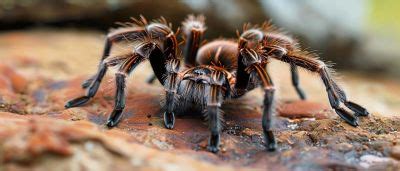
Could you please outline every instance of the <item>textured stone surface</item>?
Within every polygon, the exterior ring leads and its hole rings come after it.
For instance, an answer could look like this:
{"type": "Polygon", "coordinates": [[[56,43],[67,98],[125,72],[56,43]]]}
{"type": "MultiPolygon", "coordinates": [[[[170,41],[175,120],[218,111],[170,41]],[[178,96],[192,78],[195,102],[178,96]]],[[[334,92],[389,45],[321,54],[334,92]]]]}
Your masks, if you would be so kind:
{"type": "MultiPolygon", "coordinates": [[[[221,139],[221,152],[217,154],[207,153],[206,148],[209,133],[207,127],[196,113],[189,113],[177,117],[176,126],[173,130],[165,129],[162,124],[160,101],[163,89],[159,84],[147,85],[144,81],[151,72],[148,64],[140,65],[129,80],[126,109],[122,121],[116,128],[109,130],[104,125],[114,103],[114,85],[113,74],[108,74],[97,95],[92,101],[83,107],[67,109],[63,107],[66,100],[84,94],[79,84],[95,71],[102,48],[102,40],[100,34],[63,31],[33,31],[28,33],[14,32],[0,35],[0,59],[8,62],[0,65],[0,103],[0,150],[0,169],[8,170],[29,169],[35,168],[48,170],[79,169],[95,170],[112,168],[121,170],[134,168],[162,170],[191,168],[195,170],[247,169],[274,170],[370,169],[389,168],[399,169],[399,163],[395,149],[400,143],[400,117],[396,115],[400,110],[398,106],[400,90],[398,82],[380,77],[373,80],[359,75],[345,73],[342,81],[351,99],[367,107],[373,115],[366,118],[360,118],[360,126],[356,128],[350,126],[343,121],[329,108],[324,88],[316,76],[301,72],[301,83],[310,98],[306,101],[299,101],[291,85],[288,67],[279,63],[273,63],[270,69],[278,90],[277,113],[283,117],[275,117],[274,127],[279,147],[277,152],[267,153],[263,145],[261,122],[261,108],[262,94],[260,90],[256,90],[239,99],[227,101],[223,106],[225,113],[225,126],[221,139]],[[9,74],[5,74],[2,68],[7,68],[18,74],[24,83],[12,81],[9,74]],[[24,85],[22,89],[15,91],[14,85],[24,85]]],[[[115,48],[119,51],[127,50],[121,45],[115,48]]]]}
{"type": "Polygon", "coordinates": [[[210,164],[205,162],[195,160],[189,157],[182,155],[179,156],[172,153],[157,151],[141,145],[130,143],[127,140],[127,135],[121,135],[124,133],[117,133],[98,128],[95,124],[85,121],[70,122],[32,115],[22,116],[2,112],[0,115],[0,145],[1,149],[0,158],[0,170],[20,170],[24,169],[33,170],[135,170],[217,170],[233,170],[233,168],[228,166],[210,164]]]}

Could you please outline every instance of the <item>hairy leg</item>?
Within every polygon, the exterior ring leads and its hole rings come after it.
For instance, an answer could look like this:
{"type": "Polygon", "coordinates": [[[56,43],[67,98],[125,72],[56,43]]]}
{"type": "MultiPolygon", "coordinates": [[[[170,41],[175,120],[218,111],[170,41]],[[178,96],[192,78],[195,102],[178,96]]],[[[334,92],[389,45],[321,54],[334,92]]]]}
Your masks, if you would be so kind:
{"type": "Polygon", "coordinates": [[[128,58],[114,58],[110,60],[106,61],[110,66],[119,65],[118,71],[115,75],[116,81],[116,85],[115,102],[113,110],[108,119],[107,124],[108,127],[112,127],[116,126],[119,122],[122,116],[122,113],[125,107],[125,94],[126,80],[126,76],[134,70],[141,62],[145,60],[146,59],[142,56],[138,54],[134,54],[134,55],[128,58]]]}
{"type": "Polygon", "coordinates": [[[107,121],[106,125],[109,127],[113,127],[117,125],[121,119],[122,113],[125,107],[125,99],[126,75],[121,73],[117,73],[115,74],[116,80],[116,87],[115,102],[113,110],[107,121]]]}
{"type": "Polygon", "coordinates": [[[86,80],[82,83],[82,88],[86,88],[90,87],[90,86],[94,80],[99,79],[101,80],[104,75],[100,75],[99,73],[103,70],[107,71],[106,67],[102,65],[104,60],[110,55],[110,52],[112,48],[113,44],[124,41],[133,41],[137,39],[140,39],[146,36],[146,33],[144,28],[140,27],[133,27],[131,28],[123,28],[115,30],[109,33],[106,38],[102,55],[99,64],[98,73],[95,75],[86,80]]]}
{"type": "Polygon", "coordinates": [[[357,116],[366,116],[369,114],[367,110],[361,106],[355,103],[348,100],[344,91],[338,86],[336,82],[333,78],[329,69],[323,62],[319,60],[312,54],[306,52],[298,51],[294,51],[296,52],[291,52],[277,59],[294,65],[302,67],[308,70],[319,74],[326,88],[331,107],[333,108],[340,117],[353,126],[358,126],[357,116]],[[343,107],[345,106],[352,111],[355,112],[353,116],[350,112],[343,107]]]}
{"type": "Polygon", "coordinates": [[[210,85],[209,92],[209,97],[207,101],[206,114],[206,115],[208,119],[209,129],[211,134],[210,135],[209,142],[207,148],[209,151],[215,153],[219,151],[220,138],[221,124],[221,120],[222,116],[220,108],[222,103],[222,98],[221,87],[217,85],[210,85]]]}
{"type": "Polygon", "coordinates": [[[108,67],[110,66],[114,66],[120,63],[125,60],[127,60],[130,58],[137,58],[134,53],[130,53],[120,56],[114,57],[110,60],[106,61],[107,62],[103,61],[100,65],[98,73],[96,75],[86,91],[86,95],[73,99],[69,101],[65,104],[65,108],[68,108],[80,106],[86,104],[90,99],[94,97],[98,90],[103,78],[105,75],[108,67]]]}
{"type": "Polygon", "coordinates": [[[300,87],[299,82],[299,76],[297,66],[293,64],[291,64],[291,73],[292,83],[296,91],[300,98],[300,99],[305,100],[306,98],[306,96],[302,88],[300,87]]]}
{"type": "Polygon", "coordinates": [[[65,104],[65,108],[68,108],[75,107],[83,105],[89,101],[90,99],[94,97],[98,90],[102,80],[107,70],[107,66],[104,64],[100,64],[99,70],[95,77],[92,80],[86,92],[86,95],[69,101],[65,104]]]}
{"type": "MultiPolygon", "coordinates": [[[[196,17],[192,15],[191,15],[181,24],[183,24],[183,28],[185,39],[185,43],[183,53],[184,58],[184,62],[186,66],[192,66],[190,67],[196,66],[196,58],[197,52],[200,47],[203,35],[206,28],[205,25],[204,20],[205,20],[204,16],[198,16],[196,17]]],[[[154,81],[156,77],[152,75],[147,79],[147,83],[152,84],[154,81]]]]}
{"type": "Polygon", "coordinates": [[[272,124],[272,118],[274,110],[274,101],[275,89],[272,81],[266,69],[259,64],[253,64],[254,69],[253,70],[259,77],[262,82],[262,84],[264,91],[263,112],[262,121],[263,133],[264,131],[265,144],[266,148],[270,151],[274,151],[276,148],[276,142],[272,129],[271,130],[272,124]]]}
{"type": "Polygon", "coordinates": [[[164,86],[166,90],[166,110],[163,115],[164,120],[164,124],[166,128],[171,129],[174,127],[175,121],[175,116],[174,112],[176,105],[177,94],[177,89],[180,81],[178,79],[178,75],[180,63],[181,62],[177,59],[170,59],[166,64],[166,69],[167,73],[165,73],[167,77],[164,83],[164,86]]]}
{"type": "MultiPolygon", "coordinates": [[[[241,65],[243,66],[244,70],[240,71],[240,66],[238,69],[237,73],[243,73],[244,77],[245,75],[248,83],[249,82],[248,78],[250,74],[258,77],[262,85],[264,90],[263,113],[262,120],[262,124],[265,142],[266,150],[272,151],[276,149],[276,141],[272,129],[271,130],[272,124],[272,118],[274,111],[274,99],[275,89],[272,81],[266,69],[265,70],[266,66],[261,62],[262,60],[260,56],[253,50],[244,48],[240,50],[240,56],[241,60],[239,60],[239,66],[241,65]]],[[[246,86],[250,83],[245,84],[236,82],[235,88],[240,88],[240,86],[246,86]]],[[[237,74],[237,81],[242,79],[245,77],[239,78],[241,75],[237,74]]]]}
{"type": "Polygon", "coordinates": [[[185,44],[183,52],[185,65],[188,66],[192,66],[190,67],[196,66],[196,60],[197,52],[201,44],[202,39],[204,32],[206,28],[204,21],[205,20],[204,16],[198,16],[196,17],[192,15],[191,15],[182,23],[183,25],[183,31],[186,41],[185,39],[185,44]]]}

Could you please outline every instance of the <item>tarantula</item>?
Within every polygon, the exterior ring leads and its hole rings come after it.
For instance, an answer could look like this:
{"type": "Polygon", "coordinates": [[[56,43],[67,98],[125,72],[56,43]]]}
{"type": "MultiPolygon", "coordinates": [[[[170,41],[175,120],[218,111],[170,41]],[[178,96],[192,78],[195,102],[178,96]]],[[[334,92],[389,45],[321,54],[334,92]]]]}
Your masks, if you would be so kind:
{"type": "Polygon", "coordinates": [[[209,129],[211,133],[207,149],[212,152],[217,152],[219,146],[222,117],[221,105],[226,99],[239,97],[261,85],[264,91],[262,122],[266,150],[276,150],[276,142],[271,126],[272,117],[274,110],[274,100],[275,88],[266,68],[270,59],[276,59],[290,64],[293,84],[301,99],[306,99],[305,95],[299,85],[298,66],[315,73],[319,74],[326,88],[330,104],[339,116],[352,126],[358,126],[358,116],[365,116],[369,114],[366,109],[355,103],[347,100],[345,93],[335,82],[328,66],[316,58],[316,55],[302,50],[297,41],[286,35],[268,22],[258,25],[245,24],[238,40],[230,40],[218,39],[202,45],[202,38],[206,29],[203,16],[190,16],[182,23],[185,42],[183,52],[184,66],[181,66],[179,44],[175,35],[170,24],[163,18],[149,22],[143,17],[124,24],[124,26],[111,31],[107,36],[103,53],[97,74],[84,82],[81,87],[88,89],[85,95],[66,102],[65,108],[80,106],[86,103],[95,95],[106,72],[109,67],[116,67],[116,91],[114,108],[106,124],[110,128],[118,124],[125,106],[125,90],[126,78],[142,61],[149,60],[155,76],[165,89],[165,111],[163,115],[165,128],[172,129],[175,123],[175,113],[179,110],[196,107],[203,112],[208,121],[209,129]],[[134,43],[134,47],[130,53],[117,56],[110,56],[110,51],[113,44],[127,40],[134,43]]]}

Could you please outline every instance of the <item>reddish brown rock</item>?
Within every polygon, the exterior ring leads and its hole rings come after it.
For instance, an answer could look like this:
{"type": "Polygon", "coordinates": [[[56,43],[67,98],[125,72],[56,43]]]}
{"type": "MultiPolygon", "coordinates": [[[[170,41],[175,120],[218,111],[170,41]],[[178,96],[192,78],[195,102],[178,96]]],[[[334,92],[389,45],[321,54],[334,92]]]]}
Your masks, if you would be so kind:
{"type": "Polygon", "coordinates": [[[390,152],[391,157],[396,158],[394,159],[400,160],[400,146],[396,146],[392,147],[392,148],[390,152]]]}
{"type": "Polygon", "coordinates": [[[72,170],[77,166],[85,170],[110,170],[114,169],[119,170],[167,170],[171,169],[176,170],[233,170],[233,168],[226,166],[218,166],[194,160],[189,157],[153,150],[138,144],[131,144],[126,141],[123,136],[113,133],[114,136],[110,136],[96,128],[96,126],[85,121],[81,122],[67,122],[62,120],[58,120],[35,116],[19,116],[9,113],[0,113],[0,170],[5,170],[20,169],[24,168],[24,163],[31,163],[28,170],[72,170]],[[56,169],[50,162],[40,162],[44,160],[51,161],[55,159],[59,160],[52,163],[59,163],[56,169]]]}
{"type": "Polygon", "coordinates": [[[280,116],[290,118],[309,118],[322,119],[331,118],[332,114],[334,114],[329,106],[319,103],[308,101],[296,101],[292,102],[284,103],[283,104],[279,106],[277,110],[278,110],[280,116]]]}
{"type": "Polygon", "coordinates": [[[3,91],[12,91],[12,84],[8,78],[3,75],[0,75],[0,90],[3,91]]]}
{"type": "Polygon", "coordinates": [[[16,71],[16,69],[8,65],[0,63],[0,75],[2,75],[4,77],[8,78],[11,83],[13,90],[18,93],[22,93],[25,92],[28,85],[28,81],[21,75],[16,71]]]}

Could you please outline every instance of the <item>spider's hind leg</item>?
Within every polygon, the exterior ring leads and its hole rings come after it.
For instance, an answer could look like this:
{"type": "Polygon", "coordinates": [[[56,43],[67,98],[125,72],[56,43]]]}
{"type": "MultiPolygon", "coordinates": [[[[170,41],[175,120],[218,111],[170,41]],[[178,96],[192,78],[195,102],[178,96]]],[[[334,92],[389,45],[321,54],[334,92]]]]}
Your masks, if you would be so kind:
{"type": "Polygon", "coordinates": [[[290,68],[291,72],[291,75],[292,83],[297,93],[301,100],[305,100],[306,99],[306,95],[301,87],[300,88],[299,81],[299,76],[297,66],[293,64],[291,64],[290,68]]]}
{"type": "Polygon", "coordinates": [[[201,15],[196,17],[192,15],[189,15],[187,19],[182,23],[183,25],[183,32],[186,40],[185,41],[184,52],[183,50],[184,56],[184,61],[186,66],[192,66],[190,67],[196,66],[196,58],[198,50],[200,47],[202,39],[204,32],[206,29],[205,22],[204,24],[205,17],[201,15]]]}

